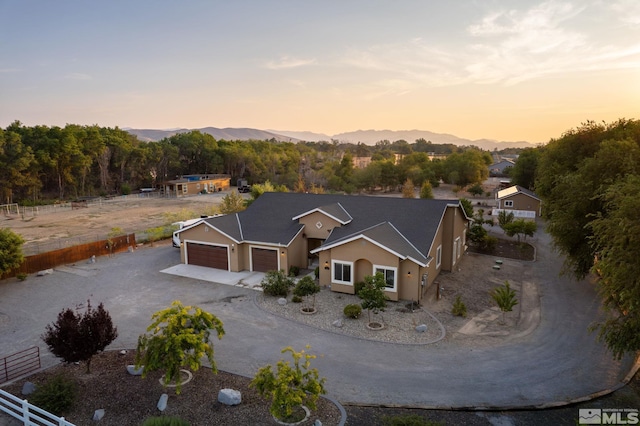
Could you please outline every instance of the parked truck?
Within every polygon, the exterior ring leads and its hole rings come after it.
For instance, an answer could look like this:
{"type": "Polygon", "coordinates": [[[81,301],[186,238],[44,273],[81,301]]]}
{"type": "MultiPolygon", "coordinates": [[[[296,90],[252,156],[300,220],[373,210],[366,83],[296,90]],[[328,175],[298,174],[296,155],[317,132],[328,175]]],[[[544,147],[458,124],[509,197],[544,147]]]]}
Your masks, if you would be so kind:
{"type": "Polygon", "coordinates": [[[249,184],[248,186],[248,181],[245,179],[238,179],[237,184],[238,192],[243,193],[247,193],[251,191],[251,188],[249,184]]]}

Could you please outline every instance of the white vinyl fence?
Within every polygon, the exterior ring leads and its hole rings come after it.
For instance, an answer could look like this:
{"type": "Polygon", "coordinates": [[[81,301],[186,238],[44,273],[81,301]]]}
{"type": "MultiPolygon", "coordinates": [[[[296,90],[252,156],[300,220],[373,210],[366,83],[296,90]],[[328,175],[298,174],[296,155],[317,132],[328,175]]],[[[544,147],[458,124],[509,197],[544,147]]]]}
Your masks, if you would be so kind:
{"type": "Polygon", "coordinates": [[[22,400],[0,389],[0,411],[4,412],[17,419],[23,422],[24,426],[76,426],[67,421],[62,417],[58,417],[31,404],[26,399],[22,400]]]}
{"type": "Polygon", "coordinates": [[[511,210],[499,209],[496,208],[492,209],[492,216],[498,216],[500,212],[504,211],[513,213],[515,218],[522,218],[535,219],[536,217],[536,212],[534,211],[520,210],[511,210]]]}

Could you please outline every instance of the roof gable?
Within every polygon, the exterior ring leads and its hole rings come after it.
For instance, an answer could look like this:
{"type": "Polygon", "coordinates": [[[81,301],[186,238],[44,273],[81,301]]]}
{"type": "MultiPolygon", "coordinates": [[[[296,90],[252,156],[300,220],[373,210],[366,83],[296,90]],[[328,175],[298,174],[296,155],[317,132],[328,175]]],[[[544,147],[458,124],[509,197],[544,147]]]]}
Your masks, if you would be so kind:
{"type": "Polygon", "coordinates": [[[497,198],[500,199],[512,196],[516,194],[523,194],[533,198],[537,200],[540,200],[535,193],[529,190],[518,185],[515,185],[508,188],[498,191],[497,198]]]}
{"type": "Polygon", "coordinates": [[[292,220],[297,220],[312,213],[317,212],[321,213],[333,219],[343,225],[345,225],[352,221],[353,219],[340,203],[334,203],[329,205],[318,207],[311,210],[298,215],[292,218],[292,220]]]}

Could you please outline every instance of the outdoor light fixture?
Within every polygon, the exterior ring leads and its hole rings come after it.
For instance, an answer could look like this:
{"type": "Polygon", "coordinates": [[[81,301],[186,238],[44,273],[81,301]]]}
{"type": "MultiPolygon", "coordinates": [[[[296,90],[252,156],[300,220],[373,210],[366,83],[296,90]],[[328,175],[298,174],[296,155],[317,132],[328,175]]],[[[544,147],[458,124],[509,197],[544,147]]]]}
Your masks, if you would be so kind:
{"type": "Polygon", "coordinates": [[[231,247],[231,251],[234,252],[235,246],[234,248],[234,244],[232,244],[231,247]]]}
{"type": "Polygon", "coordinates": [[[324,267],[327,271],[329,268],[329,262],[327,261],[325,261],[325,265],[324,267]]]}

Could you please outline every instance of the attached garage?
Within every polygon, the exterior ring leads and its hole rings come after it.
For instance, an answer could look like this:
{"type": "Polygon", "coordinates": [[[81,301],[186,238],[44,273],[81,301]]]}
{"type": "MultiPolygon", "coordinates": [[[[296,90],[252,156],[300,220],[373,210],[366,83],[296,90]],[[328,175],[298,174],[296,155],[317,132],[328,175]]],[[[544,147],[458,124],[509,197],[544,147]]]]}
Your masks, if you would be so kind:
{"type": "Polygon", "coordinates": [[[187,242],[186,245],[186,254],[187,264],[202,266],[218,269],[229,270],[228,263],[228,258],[227,247],[187,242]]]}
{"type": "Polygon", "coordinates": [[[273,270],[278,270],[278,250],[259,248],[252,247],[251,251],[252,265],[252,271],[263,272],[267,272],[273,270]]]}

